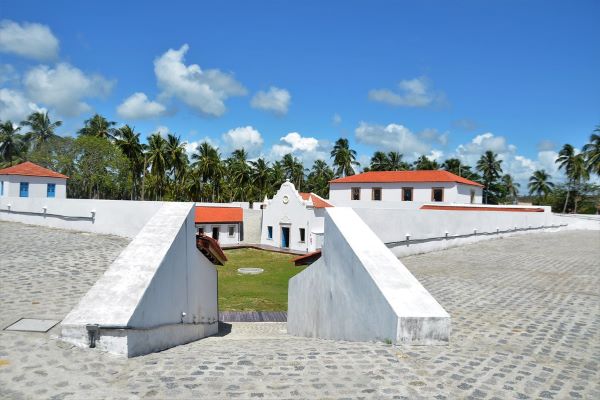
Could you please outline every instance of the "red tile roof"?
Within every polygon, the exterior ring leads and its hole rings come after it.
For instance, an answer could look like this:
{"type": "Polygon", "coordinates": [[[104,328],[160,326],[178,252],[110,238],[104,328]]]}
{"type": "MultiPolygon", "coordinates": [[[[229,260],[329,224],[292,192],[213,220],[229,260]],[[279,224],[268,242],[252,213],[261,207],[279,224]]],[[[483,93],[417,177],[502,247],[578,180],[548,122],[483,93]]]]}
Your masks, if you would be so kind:
{"type": "Polygon", "coordinates": [[[219,207],[197,206],[195,210],[195,224],[208,223],[216,223],[239,222],[243,222],[243,210],[239,207],[219,207]]]}
{"type": "Polygon", "coordinates": [[[299,193],[303,200],[307,201],[307,200],[311,199],[315,208],[320,208],[333,207],[333,205],[332,205],[323,199],[319,196],[313,193],[299,193]]]}
{"type": "Polygon", "coordinates": [[[498,207],[488,206],[484,207],[478,206],[477,207],[471,206],[464,206],[442,205],[424,205],[419,209],[430,210],[439,210],[462,211],[488,211],[511,212],[544,212],[544,208],[534,207],[498,207]]]}
{"type": "Polygon", "coordinates": [[[69,179],[69,177],[65,175],[61,174],[40,166],[31,162],[25,162],[20,164],[9,167],[8,168],[0,169],[0,175],[13,175],[28,176],[47,177],[56,178],[69,179]]]}
{"type": "Polygon", "coordinates": [[[468,185],[483,187],[481,184],[456,175],[450,172],[442,170],[419,170],[415,171],[372,171],[336,179],[329,182],[332,183],[384,183],[407,182],[455,182],[468,185]]]}

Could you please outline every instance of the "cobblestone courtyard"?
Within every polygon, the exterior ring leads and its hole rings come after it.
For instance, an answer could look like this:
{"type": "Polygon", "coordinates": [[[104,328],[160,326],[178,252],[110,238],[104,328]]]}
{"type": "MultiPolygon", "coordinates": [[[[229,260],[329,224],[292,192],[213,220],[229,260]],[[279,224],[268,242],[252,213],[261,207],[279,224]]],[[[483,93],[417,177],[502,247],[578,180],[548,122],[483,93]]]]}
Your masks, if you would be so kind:
{"type": "MultiPolygon", "coordinates": [[[[558,399],[573,398],[600,399],[600,232],[565,232],[534,234],[490,241],[428,254],[408,257],[402,260],[452,316],[451,344],[437,347],[394,346],[383,343],[357,343],[289,337],[285,333],[285,323],[233,324],[220,335],[144,357],[125,359],[87,349],[78,349],[56,340],[57,327],[46,334],[0,331],[0,398],[208,398],[449,398],[535,398],[558,399]]],[[[0,222],[0,317],[1,329],[22,317],[62,319],[127,244],[125,239],[0,222]]]]}

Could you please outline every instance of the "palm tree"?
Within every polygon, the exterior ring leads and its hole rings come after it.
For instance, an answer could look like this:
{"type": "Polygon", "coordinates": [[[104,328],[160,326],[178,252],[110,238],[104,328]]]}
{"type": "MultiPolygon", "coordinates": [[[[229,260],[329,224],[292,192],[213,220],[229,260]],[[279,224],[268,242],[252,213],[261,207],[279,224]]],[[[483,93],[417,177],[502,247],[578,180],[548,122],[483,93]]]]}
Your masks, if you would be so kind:
{"type": "Polygon", "coordinates": [[[501,165],[502,161],[497,159],[497,155],[493,151],[487,150],[481,157],[477,163],[476,167],[478,171],[482,173],[485,191],[485,200],[486,205],[489,199],[489,195],[490,185],[496,181],[500,176],[502,169],[501,165]]]}
{"type": "Polygon", "coordinates": [[[333,159],[333,165],[336,170],[336,176],[348,176],[356,174],[352,166],[358,166],[361,164],[356,161],[356,151],[350,148],[348,139],[344,138],[339,138],[335,143],[333,149],[330,154],[333,159]]]}
{"type": "Polygon", "coordinates": [[[158,132],[148,136],[148,157],[147,161],[150,166],[150,172],[155,181],[155,199],[157,200],[163,196],[165,183],[165,175],[169,165],[169,157],[167,151],[167,141],[158,132]]]}
{"type": "Polygon", "coordinates": [[[175,199],[179,199],[179,197],[185,184],[184,179],[188,164],[188,160],[185,147],[186,143],[181,142],[181,138],[170,133],[169,133],[166,140],[166,149],[169,173],[173,179],[174,197],[175,199]]]}
{"type": "Polygon", "coordinates": [[[564,169],[568,180],[567,191],[566,197],[562,213],[565,213],[569,199],[573,181],[572,178],[574,166],[576,162],[575,157],[576,157],[575,150],[573,146],[569,144],[565,144],[559,152],[559,154],[555,162],[558,164],[558,169],[560,170],[564,169]]]}
{"type": "Polygon", "coordinates": [[[528,187],[530,195],[535,194],[540,200],[541,198],[545,199],[548,195],[554,188],[554,183],[550,181],[550,175],[546,171],[542,169],[543,170],[536,170],[529,179],[528,187]]]}
{"type": "Polygon", "coordinates": [[[600,125],[595,128],[594,133],[591,134],[590,138],[590,142],[583,147],[583,151],[585,155],[588,171],[595,174],[600,175],[600,125]]]}
{"type": "Polygon", "coordinates": [[[89,119],[85,120],[83,128],[78,131],[78,135],[85,135],[103,138],[110,139],[114,138],[116,131],[114,127],[117,123],[113,121],[109,121],[105,118],[99,114],[95,114],[89,119]]]}
{"type": "Polygon", "coordinates": [[[210,201],[214,201],[219,196],[220,182],[222,176],[224,175],[223,164],[221,160],[221,156],[216,148],[209,143],[205,141],[197,146],[196,150],[191,157],[193,161],[192,166],[196,172],[196,177],[200,179],[205,185],[210,183],[211,189],[210,201]]]}
{"type": "Polygon", "coordinates": [[[333,171],[327,164],[324,160],[317,159],[314,163],[311,170],[307,180],[310,191],[315,193],[322,197],[328,197],[329,187],[329,181],[333,179],[334,175],[333,171]]]}
{"type": "Polygon", "coordinates": [[[285,177],[291,181],[295,186],[297,190],[301,190],[301,187],[305,177],[304,172],[304,167],[302,163],[295,157],[290,153],[283,156],[282,165],[285,172],[285,177]]]}
{"type": "Polygon", "coordinates": [[[255,187],[257,188],[258,196],[257,196],[259,201],[262,201],[267,194],[270,180],[271,172],[269,167],[269,163],[262,158],[259,158],[255,161],[249,161],[252,169],[251,174],[251,178],[255,187]]]}
{"type": "Polygon", "coordinates": [[[253,195],[249,191],[253,188],[250,184],[251,178],[251,168],[247,160],[248,155],[245,149],[238,149],[233,152],[231,157],[227,160],[232,186],[231,191],[235,199],[243,201],[246,197],[250,197],[253,195]]]}
{"type": "Polygon", "coordinates": [[[387,165],[386,170],[391,171],[397,171],[406,170],[410,169],[410,165],[403,161],[403,154],[395,151],[390,151],[387,155],[388,164],[387,165]]]}
{"type": "Polygon", "coordinates": [[[512,176],[508,174],[505,174],[502,178],[502,183],[504,186],[507,192],[507,194],[510,200],[511,200],[511,204],[517,204],[518,190],[520,188],[520,184],[514,181],[512,176]]]}
{"type": "Polygon", "coordinates": [[[434,160],[430,160],[427,156],[423,155],[422,155],[413,163],[415,170],[436,170],[440,167],[438,163],[434,160]]]}
{"type": "Polygon", "coordinates": [[[117,130],[115,136],[115,144],[121,151],[129,161],[132,181],[131,196],[132,200],[136,198],[136,190],[144,169],[144,148],[139,139],[141,133],[135,133],[135,129],[127,125],[125,125],[117,130]]]}
{"type": "Polygon", "coordinates": [[[52,138],[57,136],[54,131],[62,125],[62,121],[58,121],[52,122],[49,117],[48,112],[41,112],[34,112],[28,116],[27,120],[21,122],[21,126],[27,126],[31,129],[25,135],[26,141],[32,143],[35,149],[52,138]]]}
{"type": "Polygon", "coordinates": [[[371,158],[370,163],[370,170],[373,171],[384,171],[387,169],[389,162],[388,156],[382,151],[376,151],[371,158]]]}
{"type": "Polygon", "coordinates": [[[21,135],[19,135],[20,127],[15,127],[11,121],[5,121],[4,123],[0,123],[0,158],[8,162],[9,165],[12,165],[13,158],[18,155],[23,149],[23,144],[21,135]]]}

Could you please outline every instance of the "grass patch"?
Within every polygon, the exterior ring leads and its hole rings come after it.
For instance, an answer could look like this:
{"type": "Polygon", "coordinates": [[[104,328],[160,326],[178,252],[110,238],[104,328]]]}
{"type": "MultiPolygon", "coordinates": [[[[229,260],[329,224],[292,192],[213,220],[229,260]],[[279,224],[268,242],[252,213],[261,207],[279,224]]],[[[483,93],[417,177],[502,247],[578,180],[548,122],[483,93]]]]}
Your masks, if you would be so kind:
{"type": "Polygon", "coordinates": [[[294,255],[278,253],[248,248],[249,249],[234,249],[224,251],[228,259],[226,265],[218,267],[219,309],[225,311],[287,311],[288,280],[301,271],[306,267],[296,267],[292,261],[294,255]],[[263,268],[264,272],[258,275],[242,275],[238,273],[237,268],[250,267],[263,268]]]}

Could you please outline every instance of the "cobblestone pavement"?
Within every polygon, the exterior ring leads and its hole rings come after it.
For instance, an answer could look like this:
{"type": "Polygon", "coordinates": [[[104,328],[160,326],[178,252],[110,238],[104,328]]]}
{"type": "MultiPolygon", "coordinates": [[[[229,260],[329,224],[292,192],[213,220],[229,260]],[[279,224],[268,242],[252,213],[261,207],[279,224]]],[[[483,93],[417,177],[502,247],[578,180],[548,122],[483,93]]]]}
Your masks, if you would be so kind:
{"type": "MultiPolygon", "coordinates": [[[[78,349],[54,339],[56,327],[47,334],[0,331],[0,398],[277,398],[434,398],[438,399],[487,398],[600,399],[600,232],[563,232],[533,234],[491,241],[402,259],[452,316],[453,329],[450,346],[394,346],[383,343],[357,343],[292,337],[285,335],[285,323],[239,323],[225,325],[221,335],[143,357],[125,359],[86,349],[78,349]]],[[[119,238],[81,234],[0,222],[0,319],[4,321],[15,316],[63,317],[127,242],[119,238]]]]}

